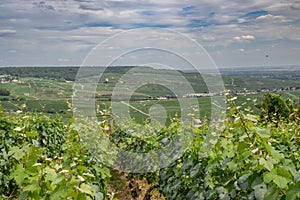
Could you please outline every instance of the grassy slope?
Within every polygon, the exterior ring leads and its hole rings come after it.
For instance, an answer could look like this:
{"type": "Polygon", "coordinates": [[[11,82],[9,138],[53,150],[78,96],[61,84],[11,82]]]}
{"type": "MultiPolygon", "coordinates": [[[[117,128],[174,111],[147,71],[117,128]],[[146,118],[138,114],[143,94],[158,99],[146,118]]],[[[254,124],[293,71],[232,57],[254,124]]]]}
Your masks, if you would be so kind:
{"type": "MultiPolygon", "coordinates": [[[[51,79],[26,77],[24,78],[20,78],[21,83],[4,83],[0,84],[0,88],[5,88],[9,90],[11,94],[10,97],[1,97],[1,104],[5,111],[18,110],[22,109],[22,105],[26,103],[26,110],[31,111],[46,112],[52,114],[57,113],[65,113],[69,118],[72,114],[67,112],[67,102],[71,102],[72,88],[74,82],[58,80],[51,79]]],[[[223,76],[224,85],[226,89],[235,90],[243,90],[244,88],[251,89],[285,87],[298,87],[300,80],[284,80],[280,79],[256,77],[238,76],[223,76]]],[[[99,101],[98,104],[101,104],[101,108],[110,108],[110,95],[119,79],[129,68],[118,71],[118,68],[114,68],[105,73],[99,82],[97,90],[98,94],[103,94],[100,99],[107,101],[99,101]],[[109,83],[104,83],[105,79],[109,79],[109,83]]],[[[148,114],[149,112],[149,108],[155,104],[161,104],[167,111],[166,115],[169,117],[180,116],[179,107],[179,102],[175,99],[170,99],[170,100],[134,102],[130,102],[132,106],[148,114]]],[[[167,88],[156,85],[146,85],[137,89],[131,99],[135,99],[148,98],[168,95],[173,96],[175,95],[167,88]]],[[[207,88],[202,78],[199,74],[191,73],[185,73],[184,75],[194,89],[196,93],[200,93],[207,92],[207,88]]],[[[198,98],[201,116],[210,116],[210,98],[203,98],[198,98]]],[[[141,122],[145,120],[148,117],[134,109],[130,108],[130,116],[141,122]]],[[[299,97],[300,91],[282,91],[283,95],[295,99],[299,97]]],[[[257,94],[253,95],[241,95],[238,99],[239,102],[244,102],[249,96],[261,98],[259,97],[262,95],[257,94]]],[[[35,73],[35,77],[39,73],[36,69],[30,72],[35,73]]],[[[71,69],[65,68],[65,70],[75,73],[71,69]]],[[[54,73],[52,69],[47,69],[52,73],[54,73]]],[[[31,74],[28,71],[28,76],[31,74]]]]}

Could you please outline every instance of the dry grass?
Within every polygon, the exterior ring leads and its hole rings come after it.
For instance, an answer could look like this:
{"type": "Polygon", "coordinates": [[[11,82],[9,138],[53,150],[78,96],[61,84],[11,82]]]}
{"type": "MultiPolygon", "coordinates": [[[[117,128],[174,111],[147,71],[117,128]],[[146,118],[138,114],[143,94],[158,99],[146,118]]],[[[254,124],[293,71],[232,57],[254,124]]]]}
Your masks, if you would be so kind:
{"type": "Polygon", "coordinates": [[[107,197],[105,198],[108,200],[165,200],[165,198],[161,195],[157,189],[152,189],[153,185],[148,184],[146,179],[141,179],[143,180],[128,179],[126,173],[120,172],[115,170],[111,170],[112,176],[111,180],[109,183],[108,188],[109,188],[107,197]],[[147,191],[150,189],[152,191],[147,191]],[[150,194],[145,194],[148,193],[150,194]]]}

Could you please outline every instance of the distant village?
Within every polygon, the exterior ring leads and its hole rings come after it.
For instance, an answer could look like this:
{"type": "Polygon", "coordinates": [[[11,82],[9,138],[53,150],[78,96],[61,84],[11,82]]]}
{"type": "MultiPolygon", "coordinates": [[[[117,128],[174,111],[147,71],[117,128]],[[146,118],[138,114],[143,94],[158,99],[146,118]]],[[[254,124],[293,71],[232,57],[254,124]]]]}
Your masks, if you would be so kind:
{"type": "MultiPolygon", "coordinates": [[[[278,87],[280,88],[275,88],[271,89],[265,88],[249,90],[243,89],[245,90],[240,90],[230,91],[231,94],[234,95],[241,95],[250,94],[265,93],[272,92],[289,91],[300,91],[300,87],[278,87]]],[[[219,93],[197,93],[187,94],[182,97],[207,97],[218,96],[222,96],[227,95],[225,94],[229,92],[221,92],[219,93]]]]}
{"type": "Polygon", "coordinates": [[[19,77],[12,76],[8,74],[0,74],[0,83],[12,83],[10,82],[15,83],[20,83],[19,79],[17,78],[19,77]]]}

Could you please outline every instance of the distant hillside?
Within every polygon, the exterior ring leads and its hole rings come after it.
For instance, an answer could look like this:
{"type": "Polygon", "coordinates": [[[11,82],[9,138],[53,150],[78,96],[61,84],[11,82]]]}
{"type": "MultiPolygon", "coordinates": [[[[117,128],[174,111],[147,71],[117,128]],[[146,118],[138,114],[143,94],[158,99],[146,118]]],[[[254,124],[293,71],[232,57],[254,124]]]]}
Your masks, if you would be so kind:
{"type": "MultiPolygon", "coordinates": [[[[246,67],[224,68],[220,68],[220,72],[223,77],[230,76],[251,77],[262,78],[266,78],[286,80],[300,80],[300,66],[285,66],[277,67],[263,66],[261,67],[246,67]]],[[[76,77],[79,67],[0,67],[0,74],[7,74],[23,78],[29,77],[62,80],[74,81],[76,77]]],[[[106,68],[105,73],[118,74],[125,74],[129,69],[134,68],[129,66],[115,66],[106,68]]],[[[183,74],[188,77],[189,76],[193,76],[193,74],[199,72],[193,71],[186,71],[182,70],[183,74]]],[[[204,70],[201,75],[211,72],[208,70],[204,70]]],[[[94,71],[92,69],[90,73],[86,75],[94,75],[94,71]]]]}
{"type": "MultiPolygon", "coordinates": [[[[58,80],[62,79],[70,81],[74,81],[76,77],[79,67],[0,67],[0,74],[7,74],[23,78],[29,77],[40,78],[54,79],[58,80]]],[[[110,67],[106,69],[106,72],[115,73],[119,73],[123,74],[131,68],[133,67],[130,67],[125,66],[123,67],[110,67]]]]}
{"type": "Polygon", "coordinates": [[[10,75],[24,78],[27,77],[44,78],[55,79],[59,80],[60,79],[71,80],[75,80],[76,75],[79,68],[80,67],[1,67],[0,70],[0,74],[10,74],[10,75]]]}
{"type": "Polygon", "coordinates": [[[220,71],[222,75],[237,76],[247,76],[258,77],[262,77],[266,78],[266,77],[278,79],[291,80],[300,80],[300,66],[294,65],[290,65],[292,66],[270,66],[250,67],[245,67],[225,68],[221,68],[220,71]]]}

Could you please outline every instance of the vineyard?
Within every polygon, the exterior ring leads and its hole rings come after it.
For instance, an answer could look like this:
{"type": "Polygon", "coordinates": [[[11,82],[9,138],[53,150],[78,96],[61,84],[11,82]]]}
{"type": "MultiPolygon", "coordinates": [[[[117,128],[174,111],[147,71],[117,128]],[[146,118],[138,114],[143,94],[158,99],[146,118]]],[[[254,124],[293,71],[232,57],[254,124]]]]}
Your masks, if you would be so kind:
{"type": "Polygon", "coordinates": [[[257,1],[183,0],[47,0],[0,0],[0,200],[300,200],[300,4],[300,0],[257,1]]]}
{"type": "MultiPolygon", "coordinates": [[[[283,98],[279,95],[269,93],[264,95],[261,102],[255,102],[255,99],[246,99],[242,105],[236,105],[236,97],[228,96],[226,120],[217,126],[210,124],[209,120],[204,120],[200,123],[183,124],[177,119],[172,119],[170,125],[158,128],[139,124],[133,121],[122,124],[116,124],[110,116],[98,123],[89,124],[96,128],[98,135],[106,135],[113,144],[126,151],[139,152],[148,152],[170,144],[182,128],[194,135],[191,144],[182,155],[169,165],[154,172],[139,174],[119,171],[105,163],[106,156],[117,156],[115,151],[107,152],[105,147],[97,146],[97,151],[92,151],[86,142],[87,139],[97,140],[87,129],[85,135],[79,134],[72,118],[67,122],[60,117],[51,118],[43,114],[32,113],[6,114],[1,112],[0,117],[1,146],[0,159],[0,199],[7,199],[146,199],[275,199],[293,200],[300,199],[300,148],[299,103],[283,98]],[[143,130],[143,134],[138,136],[129,134],[126,130],[143,130]],[[253,103],[260,112],[253,112],[253,103]]],[[[129,159],[121,162],[131,162],[129,159]]]]}
{"type": "Polygon", "coordinates": [[[0,200],[300,200],[300,4],[300,0],[257,1],[183,0],[47,0],[0,0],[0,200]]]}

